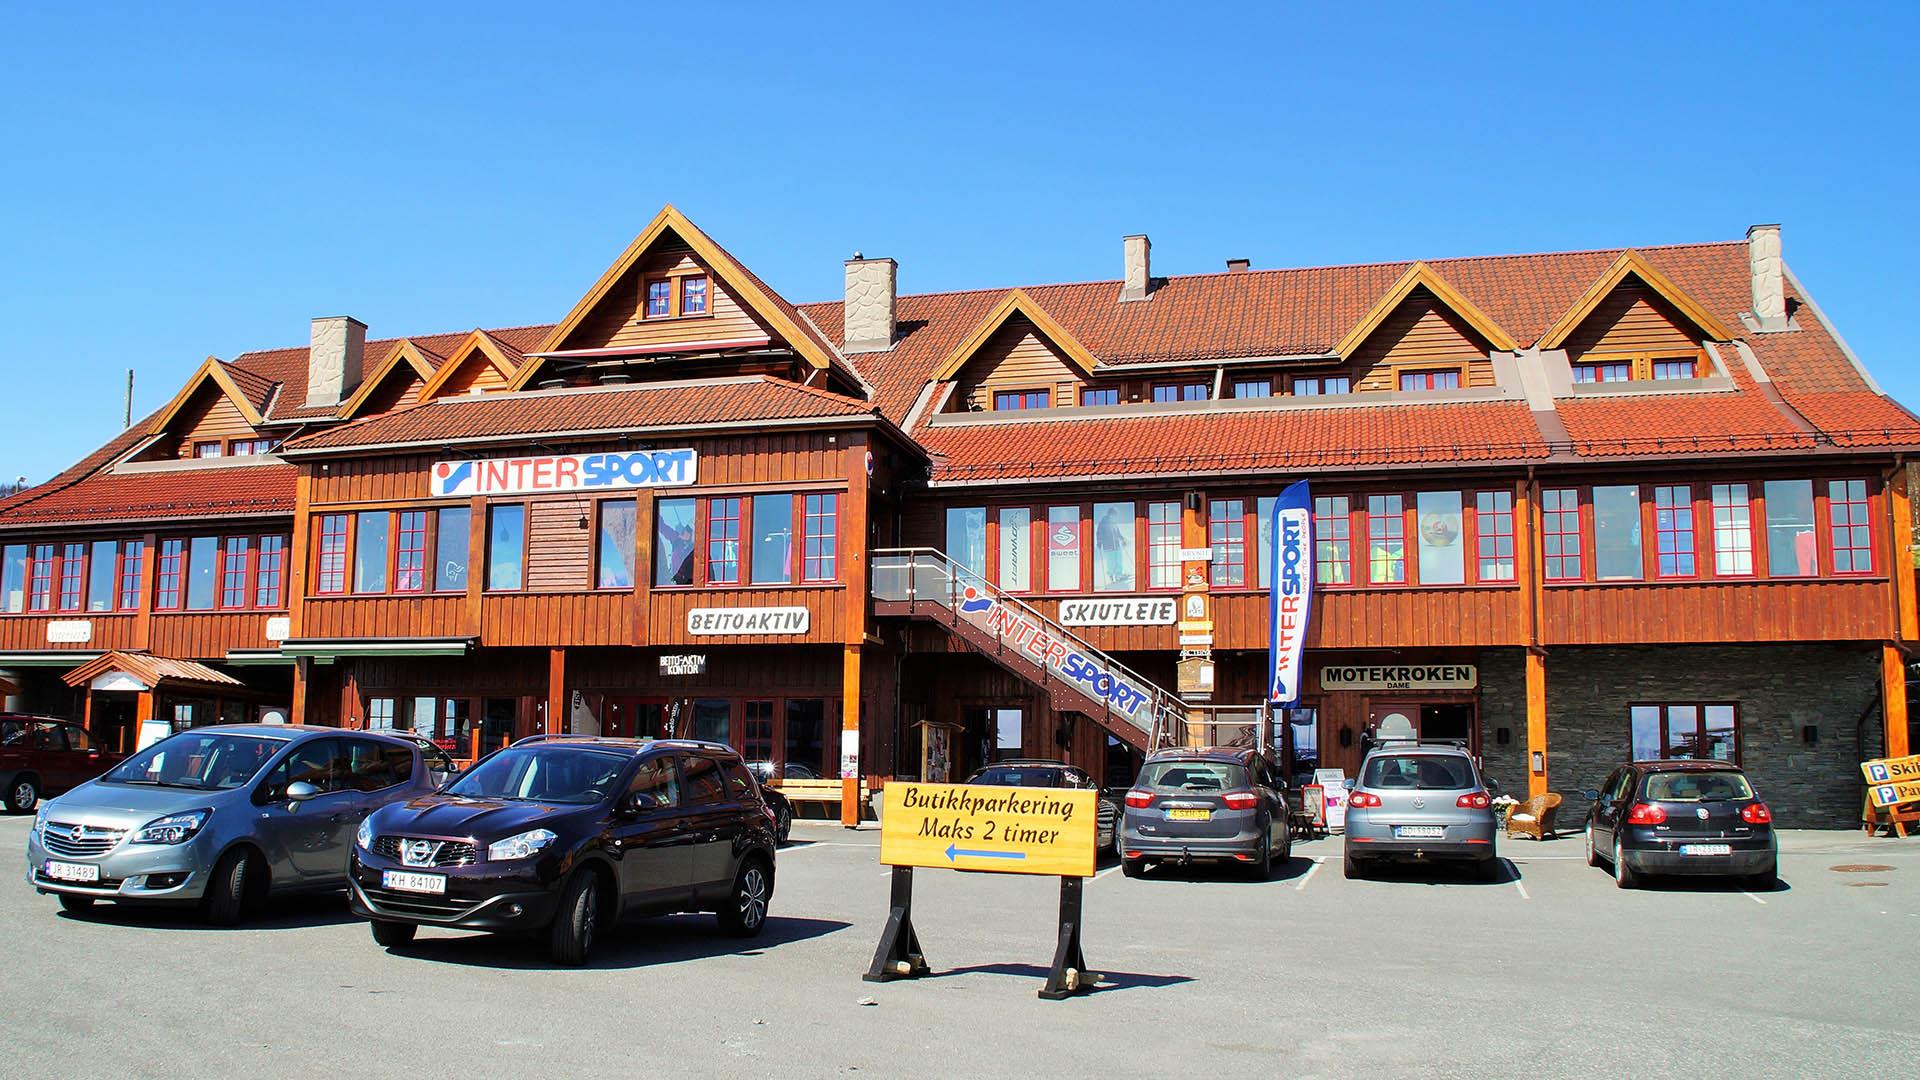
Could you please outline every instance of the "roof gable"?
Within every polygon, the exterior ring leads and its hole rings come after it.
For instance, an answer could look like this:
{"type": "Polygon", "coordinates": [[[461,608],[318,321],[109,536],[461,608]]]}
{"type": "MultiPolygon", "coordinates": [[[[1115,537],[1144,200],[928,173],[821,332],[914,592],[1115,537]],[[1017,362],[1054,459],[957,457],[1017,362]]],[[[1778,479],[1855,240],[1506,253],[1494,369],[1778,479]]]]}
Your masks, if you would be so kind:
{"type": "Polygon", "coordinates": [[[1016,317],[1023,317],[1033,324],[1043,337],[1084,373],[1091,374],[1099,360],[1069,331],[1058,322],[1023,289],[1014,288],[1001,300],[947,356],[933,376],[936,381],[951,380],[979,352],[1008,321],[1016,317]]]}
{"type": "Polygon", "coordinates": [[[453,349],[445,361],[426,381],[419,394],[419,400],[425,402],[446,394],[462,372],[476,364],[490,364],[504,385],[512,385],[525,359],[524,355],[506,345],[484,331],[476,328],[453,349]]]}
{"type": "Polygon", "coordinates": [[[229,366],[210,355],[188,380],[181,390],[148,427],[148,434],[157,436],[165,433],[198,391],[210,381],[227,397],[249,424],[256,427],[262,423],[261,407],[271,392],[271,386],[255,375],[229,366]],[[258,401],[248,390],[258,395],[258,401]]]}
{"type": "Polygon", "coordinates": [[[1612,265],[1544,335],[1537,347],[1544,349],[1559,349],[1629,276],[1637,278],[1712,341],[1731,341],[1736,336],[1728,326],[1681,289],[1669,278],[1653,267],[1640,252],[1631,249],[1623,252],[1612,265]]]}
{"type": "Polygon", "coordinates": [[[1424,288],[1489,342],[1498,351],[1512,351],[1519,346],[1508,333],[1449,284],[1426,262],[1416,262],[1403,273],[1400,278],[1341,339],[1333,351],[1343,359],[1350,359],[1398,308],[1418,290],[1424,288]]]}
{"type": "Polygon", "coordinates": [[[363,379],[353,395],[343,402],[337,414],[342,419],[349,419],[360,414],[372,399],[376,391],[397,372],[406,371],[409,378],[424,383],[433,377],[437,366],[443,361],[438,355],[429,352],[411,339],[403,339],[368,377],[363,379]]]}

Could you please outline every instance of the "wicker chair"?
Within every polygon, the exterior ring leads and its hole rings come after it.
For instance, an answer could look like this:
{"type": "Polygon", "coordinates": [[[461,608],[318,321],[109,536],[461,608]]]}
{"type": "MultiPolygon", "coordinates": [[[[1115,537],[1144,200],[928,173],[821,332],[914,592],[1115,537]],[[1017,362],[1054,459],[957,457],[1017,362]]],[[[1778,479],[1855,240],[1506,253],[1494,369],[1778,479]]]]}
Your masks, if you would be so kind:
{"type": "Polygon", "coordinates": [[[1563,803],[1563,797],[1557,793],[1549,792],[1532,798],[1515,806],[1506,823],[1507,836],[1530,836],[1537,841],[1556,835],[1554,823],[1558,807],[1563,803]]]}

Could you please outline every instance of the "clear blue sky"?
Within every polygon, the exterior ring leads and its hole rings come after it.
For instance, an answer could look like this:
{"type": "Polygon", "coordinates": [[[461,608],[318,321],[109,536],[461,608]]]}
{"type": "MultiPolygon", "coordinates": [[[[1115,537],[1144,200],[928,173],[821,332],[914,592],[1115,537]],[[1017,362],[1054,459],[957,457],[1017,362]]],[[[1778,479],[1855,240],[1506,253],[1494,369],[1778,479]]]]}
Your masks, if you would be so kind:
{"type": "Polygon", "coordinates": [[[1739,238],[1751,222],[1783,221],[1787,260],[1894,396],[1920,404],[1913,360],[1916,138],[1915,8],[1822,12],[1806,5],[1521,6],[1499,13],[1458,8],[1105,3],[1065,12],[1048,5],[648,5],[629,15],[467,3],[363,11],[14,6],[0,50],[0,372],[0,475],[42,480],[118,431],[125,368],[138,369],[137,416],[166,401],[204,356],[304,343],[312,315],[355,314],[379,337],[556,320],[665,201],[677,204],[793,301],[835,298],[851,251],[899,258],[905,291],[1117,277],[1123,233],[1151,233],[1157,273],[1206,272],[1239,255],[1262,267],[1739,238]]]}

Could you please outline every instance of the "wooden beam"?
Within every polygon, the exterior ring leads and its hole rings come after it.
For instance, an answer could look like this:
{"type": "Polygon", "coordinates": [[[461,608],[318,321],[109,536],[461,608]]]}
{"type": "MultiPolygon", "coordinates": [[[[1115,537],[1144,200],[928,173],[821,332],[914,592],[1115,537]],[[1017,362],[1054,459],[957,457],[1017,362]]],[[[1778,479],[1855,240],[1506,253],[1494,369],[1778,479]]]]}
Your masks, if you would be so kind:
{"type": "Polygon", "coordinates": [[[951,380],[1003,325],[1016,315],[1026,317],[1041,335],[1062,352],[1084,373],[1091,375],[1099,360],[1073,335],[1054,319],[1030,296],[1021,289],[1015,288],[949,353],[934,376],[935,381],[951,380]]]}
{"type": "Polygon", "coordinates": [[[1908,469],[1903,464],[1892,470],[1885,485],[1889,524],[1889,534],[1887,570],[1893,592],[1895,635],[1900,641],[1911,643],[1920,638],[1920,618],[1916,612],[1916,592],[1911,495],[1908,486],[1908,469]]]}
{"type": "Polygon", "coordinates": [[[549,734],[565,733],[567,723],[566,652],[564,648],[556,647],[549,650],[547,702],[545,732],[549,734]]]}
{"type": "MultiPolygon", "coordinates": [[[[861,724],[862,648],[858,643],[848,643],[843,648],[842,715],[842,737],[858,748],[861,724]]],[[[859,792],[860,786],[857,750],[852,770],[842,768],[841,787],[841,825],[856,828],[860,820],[859,792]]],[[[838,749],[831,750],[838,755],[838,749]]]]}
{"type": "Polygon", "coordinates": [[[294,724],[306,724],[310,722],[307,716],[311,675],[311,657],[300,657],[295,660],[292,676],[292,696],[290,710],[290,722],[294,724]]]}
{"type": "Polygon", "coordinates": [[[1902,757],[1911,754],[1907,694],[1907,674],[1904,656],[1898,645],[1889,642],[1882,645],[1882,708],[1885,730],[1883,757],[1902,757]]]}
{"type": "Polygon", "coordinates": [[[1546,704],[1546,677],[1544,652],[1530,648],[1526,654],[1526,696],[1527,718],[1528,784],[1529,797],[1545,794],[1549,789],[1547,764],[1548,744],[1546,704]],[[1538,754],[1538,768],[1534,756],[1538,754]]]}

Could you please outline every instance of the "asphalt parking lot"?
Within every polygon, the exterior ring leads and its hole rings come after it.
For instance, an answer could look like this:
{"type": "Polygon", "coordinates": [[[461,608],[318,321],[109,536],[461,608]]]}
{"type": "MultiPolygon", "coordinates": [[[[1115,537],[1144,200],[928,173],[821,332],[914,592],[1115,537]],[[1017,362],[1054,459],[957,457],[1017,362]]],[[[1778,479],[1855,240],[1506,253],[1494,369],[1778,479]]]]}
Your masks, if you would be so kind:
{"type": "Polygon", "coordinates": [[[1582,861],[1579,840],[1504,843],[1508,880],[1488,885],[1440,870],[1345,881],[1336,840],[1308,843],[1266,883],[1222,873],[1160,874],[1134,881],[1109,868],[1087,886],[1086,958],[1109,979],[1098,993],[1059,1003],[1035,998],[1051,954],[1058,880],[919,870],[915,918],[934,976],[877,986],[860,981],[884,921],[889,878],[876,861],[878,833],[803,823],[780,859],[774,918],[763,938],[744,943],[718,935],[709,916],[636,923],[604,943],[586,970],[554,969],[530,943],[429,930],[403,953],[385,953],[337,899],[280,904],[241,930],[212,930],[190,917],[107,907],[73,918],[23,883],[26,818],[0,818],[1,1018],[11,1075],[180,1077],[513,1075],[518,1077],[1111,1076],[1708,1076],[1911,1075],[1920,1057],[1912,1000],[1920,987],[1920,839],[1866,841],[1854,833],[1786,833],[1780,889],[1759,896],[1730,887],[1684,883],[1625,893],[1582,861]]]}

